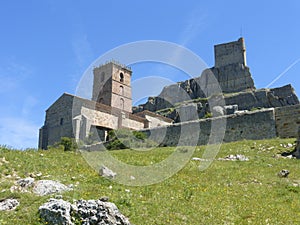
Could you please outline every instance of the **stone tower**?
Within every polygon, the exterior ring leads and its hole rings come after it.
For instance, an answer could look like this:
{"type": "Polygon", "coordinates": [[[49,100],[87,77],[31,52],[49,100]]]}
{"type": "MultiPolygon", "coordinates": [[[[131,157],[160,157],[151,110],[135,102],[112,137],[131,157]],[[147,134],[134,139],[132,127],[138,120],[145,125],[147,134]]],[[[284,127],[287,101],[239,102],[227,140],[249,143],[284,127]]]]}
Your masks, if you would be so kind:
{"type": "Polygon", "coordinates": [[[130,68],[115,62],[110,62],[99,67],[94,68],[93,72],[94,74],[93,91],[92,100],[127,112],[132,112],[132,105],[131,82],[131,78],[132,72],[130,68]]]}
{"type": "Polygon", "coordinates": [[[226,66],[232,64],[241,64],[247,67],[246,62],[246,50],[244,40],[243,38],[239,38],[238,41],[231,42],[217,45],[214,46],[215,60],[215,67],[221,67],[226,66]]]}
{"type": "MultiPolygon", "coordinates": [[[[243,38],[239,38],[237,41],[216,45],[214,46],[215,60],[215,66],[211,70],[215,76],[221,88],[223,93],[231,93],[243,91],[248,90],[255,90],[254,82],[251,75],[249,68],[246,63],[246,52],[245,43],[243,38]]],[[[209,90],[213,87],[208,87],[209,90]]]]}

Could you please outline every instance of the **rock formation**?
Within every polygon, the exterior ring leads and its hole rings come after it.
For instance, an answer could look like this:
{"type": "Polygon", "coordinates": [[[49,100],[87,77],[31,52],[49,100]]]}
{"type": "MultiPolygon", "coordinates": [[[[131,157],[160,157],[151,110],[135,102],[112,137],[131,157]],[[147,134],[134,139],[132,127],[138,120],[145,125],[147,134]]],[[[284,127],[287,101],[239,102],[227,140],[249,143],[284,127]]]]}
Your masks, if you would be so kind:
{"type": "Polygon", "coordinates": [[[68,225],[81,224],[86,225],[95,224],[118,225],[130,225],[129,220],[125,216],[120,213],[118,209],[114,203],[97,200],[82,200],[76,201],[72,204],[68,202],[61,199],[50,199],[48,202],[39,207],[39,213],[41,218],[46,222],[51,225],[68,225]]]}
{"type": "Polygon", "coordinates": [[[72,190],[71,188],[57,181],[49,180],[40,180],[36,182],[34,186],[33,191],[36,195],[44,196],[45,195],[56,193],[61,193],[65,191],[69,191],[72,190]]]}
{"type": "Polygon", "coordinates": [[[10,198],[8,199],[6,199],[0,200],[0,211],[8,211],[16,209],[16,208],[19,204],[18,200],[10,198]]]}

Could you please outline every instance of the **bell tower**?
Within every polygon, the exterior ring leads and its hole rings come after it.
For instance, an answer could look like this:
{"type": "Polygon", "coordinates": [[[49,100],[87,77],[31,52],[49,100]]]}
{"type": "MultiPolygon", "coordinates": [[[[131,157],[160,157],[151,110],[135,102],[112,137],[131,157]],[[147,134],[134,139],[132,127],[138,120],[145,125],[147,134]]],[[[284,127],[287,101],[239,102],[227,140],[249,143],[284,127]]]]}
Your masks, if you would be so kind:
{"type": "Polygon", "coordinates": [[[94,73],[93,90],[92,100],[124,111],[132,113],[132,105],[131,82],[131,78],[132,72],[130,68],[126,66],[116,62],[112,61],[98,67],[94,68],[93,73],[94,73]]]}

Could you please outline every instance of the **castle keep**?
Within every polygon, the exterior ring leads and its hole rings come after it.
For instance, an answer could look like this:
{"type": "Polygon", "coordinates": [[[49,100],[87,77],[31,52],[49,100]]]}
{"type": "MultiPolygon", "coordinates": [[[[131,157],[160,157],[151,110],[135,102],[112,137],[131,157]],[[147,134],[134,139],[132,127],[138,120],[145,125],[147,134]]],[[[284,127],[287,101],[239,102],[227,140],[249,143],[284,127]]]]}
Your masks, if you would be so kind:
{"type": "MultiPolygon", "coordinates": [[[[132,107],[132,101],[131,78],[132,72],[130,68],[115,62],[110,62],[93,69],[94,77],[92,99],[85,99],[65,93],[52,104],[46,111],[46,116],[44,124],[39,133],[39,148],[44,149],[48,146],[60,141],[61,137],[70,137],[80,141],[90,135],[99,142],[106,141],[108,131],[123,128],[134,130],[141,130],[151,136],[166,134],[162,145],[176,145],[179,138],[185,138],[180,135],[182,126],[188,127],[196,125],[202,127],[198,138],[198,144],[206,144],[210,134],[212,121],[226,118],[227,124],[224,141],[234,141],[244,139],[260,139],[278,137],[297,137],[297,128],[296,124],[300,125],[300,108],[299,101],[291,85],[270,89],[256,89],[249,68],[246,63],[246,51],[244,39],[240,38],[236,41],[214,46],[215,60],[214,67],[204,70],[200,76],[165,87],[157,97],[150,97],[146,103],[141,105],[132,107]],[[196,109],[197,119],[190,117],[191,109],[196,109]],[[225,105],[219,105],[220,98],[225,101],[225,105]],[[219,86],[222,91],[223,95],[216,91],[219,86]],[[179,115],[184,115],[184,121],[179,115]],[[213,118],[206,118],[210,114],[213,118]]],[[[186,145],[190,136],[194,135],[191,129],[191,133],[187,134],[186,145]]]]}

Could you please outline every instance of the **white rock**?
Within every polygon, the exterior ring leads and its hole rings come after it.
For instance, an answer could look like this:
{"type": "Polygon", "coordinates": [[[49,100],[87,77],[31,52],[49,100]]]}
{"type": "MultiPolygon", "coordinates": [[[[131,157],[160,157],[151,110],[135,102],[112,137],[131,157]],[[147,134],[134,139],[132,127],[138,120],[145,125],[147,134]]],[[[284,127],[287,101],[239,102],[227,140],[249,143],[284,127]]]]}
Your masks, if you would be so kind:
{"type": "Polygon", "coordinates": [[[71,225],[75,224],[71,221],[71,203],[68,202],[61,199],[50,199],[48,202],[39,207],[39,213],[41,218],[46,222],[50,224],[56,224],[71,225]]]}
{"type": "Polygon", "coordinates": [[[0,211],[7,211],[16,209],[16,208],[19,204],[19,202],[15,199],[5,199],[1,201],[0,202],[0,211]]]}
{"type": "Polygon", "coordinates": [[[119,211],[115,204],[110,202],[105,202],[98,200],[80,200],[76,201],[72,204],[68,202],[61,199],[50,199],[48,202],[39,207],[39,212],[40,216],[43,220],[49,224],[53,224],[74,225],[71,215],[78,219],[76,220],[81,222],[81,224],[90,224],[121,225],[130,225],[129,220],[123,215],[119,211]]]}
{"type": "Polygon", "coordinates": [[[50,180],[39,180],[41,181],[37,181],[34,186],[33,191],[36,194],[42,196],[55,193],[61,193],[65,191],[69,191],[72,190],[72,189],[63,184],[59,183],[61,182],[50,180]]]}
{"type": "Polygon", "coordinates": [[[32,187],[34,183],[35,179],[31,177],[26,177],[28,178],[20,179],[17,181],[16,180],[16,184],[23,188],[25,188],[32,187]]]}
{"type": "Polygon", "coordinates": [[[100,171],[99,169],[99,174],[103,177],[105,177],[111,179],[115,178],[117,174],[108,168],[104,166],[101,166],[100,171]]]}

